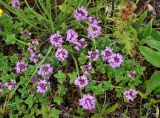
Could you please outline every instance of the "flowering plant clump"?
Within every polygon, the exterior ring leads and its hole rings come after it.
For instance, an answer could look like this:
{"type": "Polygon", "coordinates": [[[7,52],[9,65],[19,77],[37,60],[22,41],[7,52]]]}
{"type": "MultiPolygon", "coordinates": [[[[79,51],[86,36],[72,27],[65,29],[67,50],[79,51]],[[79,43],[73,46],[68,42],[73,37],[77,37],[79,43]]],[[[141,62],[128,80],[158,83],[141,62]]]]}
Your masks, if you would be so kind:
{"type": "Polygon", "coordinates": [[[87,95],[83,95],[83,99],[82,97],[79,101],[79,104],[86,110],[91,110],[96,108],[96,101],[94,97],[92,95],[88,94],[87,95]]]}
{"type": "Polygon", "coordinates": [[[82,89],[86,86],[88,85],[88,80],[86,76],[84,75],[79,77],[75,80],[74,84],[80,88],[81,89],[82,89]]]}
{"type": "Polygon", "coordinates": [[[128,90],[130,91],[126,91],[125,90],[124,95],[127,99],[132,101],[133,103],[135,95],[139,92],[133,89],[128,90]]]}
{"type": "MultiPolygon", "coordinates": [[[[83,0],[55,1],[53,2],[49,0],[27,1],[12,0],[11,2],[4,1],[0,1],[3,10],[3,14],[0,13],[0,37],[2,38],[0,50],[0,104],[2,111],[0,114],[4,117],[16,118],[20,117],[47,118],[93,118],[118,117],[122,117],[121,114],[125,114],[125,117],[140,117],[131,114],[133,113],[128,109],[133,108],[138,113],[137,108],[147,111],[158,102],[155,98],[159,96],[159,83],[155,81],[159,76],[158,65],[155,73],[151,78],[152,81],[146,81],[149,74],[145,70],[146,67],[150,67],[150,64],[144,65],[147,63],[139,53],[139,45],[146,43],[153,49],[153,44],[160,44],[155,41],[150,41],[150,39],[155,37],[153,29],[149,29],[152,25],[152,20],[147,24],[146,31],[142,23],[144,18],[148,13],[144,13],[138,21],[137,15],[131,14],[133,3],[128,0],[121,2],[119,1],[114,4],[109,1],[106,4],[103,0],[100,2],[88,2],[83,0]],[[135,49],[129,53],[124,47],[124,44],[128,48],[135,49]],[[137,40],[133,48],[130,44],[135,42],[133,40],[137,40]],[[125,5],[122,11],[122,6],[116,7],[119,5],[125,5]],[[138,38],[143,38],[138,44],[138,38]],[[140,103],[139,100],[144,101],[144,103],[140,103]],[[123,23],[118,20],[123,19],[123,23]],[[118,38],[123,41],[117,41],[118,38]],[[133,17],[133,21],[129,19],[133,17]],[[111,7],[109,5],[116,5],[111,7]],[[152,99],[147,98],[151,96],[152,99]]],[[[156,46],[153,51],[154,55],[158,55],[159,48],[156,46]]],[[[150,52],[149,48],[144,48],[140,47],[141,52],[150,52]]],[[[159,61],[155,61],[153,65],[156,65],[159,61]]],[[[146,61],[152,60],[149,56],[146,61]]],[[[158,37],[159,32],[155,35],[158,37]]],[[[144,56],[153,54],[149,53],[144,56]]],[[[146,114],[141,113],[141,116],[146,114]]]]}

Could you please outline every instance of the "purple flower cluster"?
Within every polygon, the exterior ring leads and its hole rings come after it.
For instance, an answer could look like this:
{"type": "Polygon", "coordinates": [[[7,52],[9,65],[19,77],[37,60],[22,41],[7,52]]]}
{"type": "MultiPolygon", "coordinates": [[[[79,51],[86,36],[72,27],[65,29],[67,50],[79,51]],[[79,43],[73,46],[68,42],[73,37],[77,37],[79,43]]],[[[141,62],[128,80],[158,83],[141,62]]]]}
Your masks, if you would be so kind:
{"type": "Polygon", "coordinates": [[[50,36],[50,43],[55,46],[57,47],[61,47],[63,42],[63,38],[59,33],[58,31],[57,33],[50,36]]]}
{"type": "Polygon", "coordinates": [[[38,74],[39,75],[41,75],[43,77],[48,77],[53,73],[53,69],[50,64],[42,64],[39,69],[38,74]]]}
{"type": "Polygon", "coordinates": [[[88,33],[88,37],[91,38],[98,38],[102,33],[102,28],[96,24],[90,24],[87,29],[88,33]]]}
{"type": "Polygon", "coordinates": [[[115,54],[115,53],[111,55],[108,61],[109,65],[113,68],[116,68],[120,67],[121,63],[123,62],[123,58],[122,55],[118,54],[120,53],[115,54]]]}
{"type": "Polygon", "coordinates": [[[58,48],[56,52],[55,51],[55,56],[59,61],[63,61],[67,59],[68,57],[68,51],[66,49],[62,48],[58,48]]]}
{"type": "Polygon", "coordinates": [[[99,24],[101,21],[97,18],[90,16],[89,15],[88,20],[89,22],[93,24],[99,24]]]}
{"type": "Polygon", "coordinates": [[[12,0],[12,7],[19,9],[20,8],[20,4],[21,5],[19,0],[12,0]]]}
{"type": "Polygon", "coordinates": [[[110,47],[106,47],[104,51],[101,52],[102,60],[107,60],[109,64],[112,68],[116,68],[120,67],[121,63],[122,65],[123,59],[122,55],[118,53],[114,53],[112,49],[110,47]]]}
{"type": "Polygon", "coordinates": [[[68,29],[67,32],[67,36],[66,40],[70,43],[75,44],[78,40],[78,33],[76,32],[72,29],[68,29]]]}
{"type": "Polygon", "coordinates": [[[27,70],[27,64],[23,61],[18,61],[16,64],[15,71],[16,69],[16,73],[18,73],[18,74],[26,70],[27,70]]]}
{"type": "Polygon", "coordinates": [[[84,48],[88,45],[86,44],[85,43],[85,38],[82,38],[78,41],[80,42],[75,42],[74,45],[74,49],[76,50],[80,50],[80,48],[84,48]]]}
{"type": "Polygon", "coordinates": [[[4,92],[3,91],[3,85],[4,84],[0,83],[0,93],[4,92]]]}
{"type": "Polygon", "coordinates": [[[9,90],[13,89],[13,88],[16,83],[16,81],[15,80],[11,80],[11,81],[5,83],[6,88],[9,90]]]}
{"type": "Polygon", "coordinates": [[[88,85],[88,79],[85,75],[81,75],[83,76],[79,76],[75,81],[74,84],[81,89],[82,89],[86,86],[88,85]]]}
{"type": "MultiPolygon", "coordinates": [[[[31,54],[30,53],[30,58],[29,58],[31,62],[36,63],[42,58],[42,55],[40,54],[36,54],[36,52],[37,48],[35,47],[29,47],[28,50],[29,50],[31,54]]],[[[39,44],[40,43],[36,40],[33,41],[28,43],[29,45],[34,46],[38,46],[39,44]]]]}
{"type": "Polygon", "coordinates": [[[32,33],[26,30],[21,33],[23,36],[31,36],[32,33]]]}
{"type": "Polygon", "coordinates": [[[134,98],[138,93],[139,92],[133,89],[128,90],[130,91],[126,91],[125,90],[124,95],[127,99],[132,101],[133,103],[134,99],[134,98]]]}
{"type": "Polygon", "coordinates": [[[105,50],[101,52],[102,60],[108,60],[113,53],[112,49],[110,47],[106,47],[106,49],[105,50]]]}
{"type": "Polygon", "coordinates": [[[84,73],[87,74],[91,71],[92,65],[91,67],[91,63],[90,63],[84,66],[84,73]]]}
{"type": "Polygon", "coordinates": [[[102,33],[102,29],[99,25],[100,21],[99,19],[91,16],[88,17],[88,11],[83,7],[79,7],[81,8],[77,8],[75,11],[74,16],[76,20],[80,21],[84,21],[88,19],[88,21],[92,24],[89,25],[87,29],[88,33],[88,37],[91,38],[98,38],[102,33]]]}
{"type": "MultiPolygon", "coordinates": [[[[37,40],[34,40],[34,41],[27,43],[32,46],[36,46],[40,44],[39,43],[37,40]]],[[[30,51],[30,53],[34,53],[37,49],[36,47],[30,47],[29,46],[28,51],[30,51]]]]}
{"type": "Polygon", "coordinates": [[[4,84],[0,83],[0,93],[4,92],[3,91],[3,87],[5,86],[8,90],[12,90],[16,83],[16,81],[14,80],[12,80],[7,82],[3,85],[4,84]]]}
{"type": "Polygon", "coordinates": [[[83,95],[83,96],[79,101],[79,105],[81,106],[86,110],[91,110],[96,108],[96,100],[95,99],[92,95],[88,94],[87,95],[83,95]]]}
{"type": "Polygon", "coordinates": [[[128,78],[131,78],[135,76],[136,75],[136,71],[132,71],[132,72],[128,74],[128,78]]]}
{"type": "Polygon", "coordinates": [[[86,20],[88,15],[88,11],[83,7],[80,7],[76,9],[74,13],[74,16],[76,20],[81,21],[85,21],[86,20]]]}
{"type": "Polygon", "coordinates": [[[45,94],[48,89],[48,82],[47,84],[46,80],[40,80],[37,84],[37,92],[42,93],[40,94],[45,94]]]}
{"type": "Polygon", "coordinates": [[[33,53],[30,55],[30,61],[34,63],[37,63],[41,58],[42,57],[41,54],[37,54],[33,53]]]}
{"type": "Polygon", "coordinates": [[[97,48],[95,51],[88,51],[88,58],[94,61],[96,61],[97,60],[99,56],[99,52],[97,48]]]}

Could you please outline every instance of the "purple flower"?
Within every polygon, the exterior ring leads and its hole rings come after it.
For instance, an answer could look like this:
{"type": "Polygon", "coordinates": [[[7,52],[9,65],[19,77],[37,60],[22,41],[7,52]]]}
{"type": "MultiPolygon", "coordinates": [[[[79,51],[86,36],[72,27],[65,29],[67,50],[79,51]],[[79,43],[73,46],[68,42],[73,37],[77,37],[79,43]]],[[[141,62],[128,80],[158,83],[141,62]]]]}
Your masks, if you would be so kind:
{"type": "Polygon", "coordinates": [[[15,83],[16,85],[16,81],[14,80],[9,81],[11,82],[6,82],[5,85],[8,90],[11,90],[13,87],[15,83]]]}
{"type": "Polygon", "coordinates": [[[36,77],[32,77],[31,80],[31,82],[37,82],[38,79],[36,77]]]}
{"type": "Polygon", "coordinates": [[[80,42],[75,42],[74,44],[74,48],[75,50],[79,50],[80,48],[84,48],[88,45],[85,44],[85,38],[82,38],[78,41],[80,42]]]}
{"type": "MultiPolygon", "coordinates": [[[[39,43],[37,40],[34,40],[34,41],[27,43],[32,46],[36,46],[40,44],[39,43]]],[[[36,51],[38,49],[35,47],[28,47],[28,51],[30,51],[32,53],[36,51]]]]}
{"type": "Polygon", "coordinates": [[[112,54],[113,52],[111,48],[110,47],[106,47],[106,49],[105,50],[101,52],[102,60],[108,60],[112,54]]]}
{"type": "Polygon", "coordinates": [[[128,78],[131,78],[136,75],[136,71],[132,71],[132,72],[128,74],[128,78]]]}
{"type": "Polygon", "coordinates": [[[0,93],[4,92],[3,91],[3,85],[4,84],[0,83],[0,93]]]}
{"type": "Polygon", "coordinates": [[[89,22],[93,24],[99,24],[101,21],[97,18],[90,16],[89,15],[88,20],[89,22]]]}
{"type": "Polygon", "coordinates": [[[26,70],[27,68],[27,64],[23,61],[18,61],[16,64],[15,71],[16,69],[16,73],[20,73],[26,70]]]}
{"type": "Polygon", "coordinates": [[[24,30],[21,34],[25,36],[31,36],[32,33],[25,30],[25,32],[24,30]]]}
{"type": "Polygon", "coordinates": [[[86,86],[88,85],[88,79],[84,74],[83,76],[79,76],[75,81],[74,84],[81,89],[82,89],[86,86]]]}
{"type": "Polygon", "coordinates": [[[37,83],[37,92],[42,93],[40,94],[45,94],[48,89],[48,85],[46,81],[44,80],[39,80],[41,81],[37,83]]]}
{"type": "Polygon", "coordinates": [[[84,73],[87,74],[90,72],[92,67],[90,63],[84,66],[84,73]]]}
{"type": "Polygon", "coordinates": [[[50,43],[55,46],[58,47],[62,46],[63,40],[63,38],[59,33],[58,31],[57,33],[50,36],[50,43]]]}
{"type": "Polygon", "coordinates": [[[113,53],[115,54],[112,54],[108,60],[109,65],[113,68],[117,68],[120,67],[121,63],[122,65],[123,59],[122,54],[121,56],[118,52],[118,54],[113,53]]]}
{"type": "Polygon", "coordinates": [[[135,95],[138,94],[138,91],[137,91],[133,89],[128,90],[130,91],[126,91],[125,90],[124,95],[127,99],[132,101],[133,103],[135,95]]]}
{"type": "Polygon", "coordinates": [[[92,95],[88,94],[87,95],[83,95],[83,99],[82,97],[79,101],[79,105],[81,106],[86,110],[91,110],[96,108],[96,101],[94,97],[92,95]]]}
{"type": "Polygon", "coordinates": [[[51,64],[42,64],[40,67],[40,68],[38,72],[38,74],[42,76],[43,77],[49,77],[53,72],[53,68],[49,65],[51,64]]]}
{"type": "Polygon", "coordinates": [[[88,11],[83,7],[79,7],[81,8],[77,8],[74,13],[74,16],[76,20],[81,21],[85,21],[86,20],[88,15],[88,11]]]}
{"type": "Polygon", "coordinates": [[[97,60],[99,56],[99,52],[97,48],[96,51],[88,51],[88,58],[93,59],[91,60],[96,61],[97,60]]]}
{"type": "Polygon", "coordinates": [[[66,49],[62,48],[58,48],[55,54],[55,56],[59,61],[63,61],[67,59],[68,57],[68,51],[66,49]]]}
{"type": "Polygon", "coordinates": [[[37,54],[33,53],[30,55],[30,61],[34,63],[37,63],[41,58],[42,57],[41,54],[35,55],[37,54]]]}
{"type": "Polygon", "coordinates": [[[101,29],[102,31],[101,27],[96,24],[92,24],[88,26],[90,27],[87,28],[88,33],[88,37],[91,38],[97,38],[102,34],[101,29]]]}
{"type": "Polygon", "coordinates": [[[66,40],[70,43],[74,43],[73,44],[78,41],[78,33],[76,32],[72,29],[68,29],[67,32],[67,36],[66,40]]]}
{"type": "Polygon", "coordinates": [[[19,9],[20,8],[20,4],[21,5],[19,0],[12,0],[12,7],[19,9]]]}

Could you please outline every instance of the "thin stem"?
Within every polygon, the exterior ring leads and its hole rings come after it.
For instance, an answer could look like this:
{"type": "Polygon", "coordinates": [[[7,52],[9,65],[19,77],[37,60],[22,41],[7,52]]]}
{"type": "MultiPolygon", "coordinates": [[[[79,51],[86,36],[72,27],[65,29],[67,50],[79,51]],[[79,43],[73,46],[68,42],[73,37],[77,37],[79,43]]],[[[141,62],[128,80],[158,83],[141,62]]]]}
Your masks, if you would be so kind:
{"type": "Polygon", "coordinates": [[[76,69],[78,76],[80,75],[78,65],[77,61],[73,54],[71,52],[70,56],[71,55],[74,61],[76,68],[76,69]]]}

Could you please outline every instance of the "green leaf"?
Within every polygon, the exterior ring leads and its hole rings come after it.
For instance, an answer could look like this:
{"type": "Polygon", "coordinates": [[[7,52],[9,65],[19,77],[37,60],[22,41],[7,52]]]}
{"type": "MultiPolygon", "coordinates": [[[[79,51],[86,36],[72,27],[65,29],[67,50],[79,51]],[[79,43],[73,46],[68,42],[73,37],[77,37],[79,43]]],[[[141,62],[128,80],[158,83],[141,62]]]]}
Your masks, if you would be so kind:
{"type": "Polygon", "coordinates": [[[73,84],[77,76],[77,73],[75,72],[71,73],[68,73],[69,78],[70,80],[70,84],[73,84]]]}
{"type": "Polygon", "coordinates": [[[50,117],[53,118],[59,118],[59,116],[61,112],[61,111],[54,108],[50,110],[52,111],[51,112],[50,117]]]}
{"type": "Polygon", "coordinates": [[[106,116],[106,114],[109,114],[115,111],[118,107],[119,106],[117,102],[116,104],[110,107],[105,110],[104,109],[103,115],[106,116]]]}
{"type": "Polygon", "coordinates": [[[142,35],[143,40],[144,39],[148,36],[150,36],[152,31],[152,27],[153,19],[151,19],[148,24],[147,24],[145,29],[142,35]]]}
{"type": "Polygon", "coordinates": [[[84,64],[86,62],[87,58],[87,56],[83,53],[81,53],[78,59],[78,60],[80,64],[84,64]]]}
{"type": "Polygon", "coordinates": [[[153,29],[151,35],[154,39],[160,41],[160,32],[153,29]]]}
{"type": "Polygon", "coordinates": [[[150,47],[160,51],[160,41],[158,41],[154,39],[152,38],[154,37],[149,36],[148,39],[150,40],[145,40],[145,44],[146,42],[150,47]]]}
{"type": "Polygon", "coordinates": [[[58,74],[54,74],[54,77],[57,78],[58,82],[61,84],[63,84],[64,80],[65,80],[66,76],[62,71],[61,69],[60,71],[59,69],[58,74]]]}
{"type": "Polygon", "coordinates": [[[103,88],[106,90],[104,91],[111,90],[113,89],[113,86],[110,80],[108,81],[104,81],[103,84],[103,88]]]}
{"type": "Polygon", "coordinates": [[[139,18],[136,22],[136,26],[137,28],[141,26],[142,26],[142,24],[147,15],[147,11],[145,11],[139,18]]]}
{"type": "Polygon", "coordinates": [[[145,59],[153,65],[157,67],[160,67],[160,52],[157,52],[149,48],[144,46],[140,46],[140,52],[144,55],[145,59]]]}
{"type": "Polygon", "coordinates": [[[103,118],[101,114],[97,113],[95,114],[90,118],[103,118]]]}
{"type": "Polygon", "coordinates": [[[160,71],[155,71],[152,75],[147,85],[146,89],[146,93],[149,94],[153,91],[157,89],[160,89],[160,71]]]}
{"type": "Polygon", "coordinates": [[[5,40],[6,44],[15,44],[16,43],[16,39],[15,34],[6,34],[6,36],[5,40]]]}
{"type": "Polygon", "coordinates": [[[61,96],[55,96],[54,98],[54,102],[58,104],[59,105],[64,102],[63,101],[63,100],[61,96]]]}
{"type": "Polygon", "coordinates": [[[25,101],[26,105],[27,103],[30,109],[31,108],[33,104],[33,95],[29,95],[29,96],[25,101]]]}

